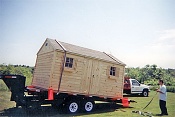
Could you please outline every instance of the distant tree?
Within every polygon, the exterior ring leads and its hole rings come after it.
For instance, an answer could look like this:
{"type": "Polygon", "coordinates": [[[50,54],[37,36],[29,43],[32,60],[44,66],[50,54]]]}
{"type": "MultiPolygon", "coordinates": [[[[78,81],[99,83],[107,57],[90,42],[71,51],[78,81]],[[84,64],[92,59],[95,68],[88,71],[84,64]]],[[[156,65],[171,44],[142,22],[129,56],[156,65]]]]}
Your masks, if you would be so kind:
{"type": "Polygon", "coordinates": [[[171,86],[175,86],[175,70],[166,69],[158,68],[157,65],[153,64],[154,65],[149,65],[150,64],[146,65],[146,66],[142,68],[136,67],[138,68],[126,68],[125,73],[126,71],[127,76],[132,77],[130,78],[134,78],[138,80],[143,83],[146,82],[149,84],[154,85],[158,84],[157,83],[157,80],[160,79],[164,79],[164,80],[166,84],[167,85],[171,86]]]}
{"type": "Polygon", "coordinates": [[[15,74],[22,75],[26,77],[26,84],[30,84],[32,79],[32,76],[34,68],[33,67],[29,67],[28,65],[28,67],[25,65],[9,65],[11,64],[8,65],[0,64],[0,74],[5,74],[3,75],[8,74],[15,74]]]}

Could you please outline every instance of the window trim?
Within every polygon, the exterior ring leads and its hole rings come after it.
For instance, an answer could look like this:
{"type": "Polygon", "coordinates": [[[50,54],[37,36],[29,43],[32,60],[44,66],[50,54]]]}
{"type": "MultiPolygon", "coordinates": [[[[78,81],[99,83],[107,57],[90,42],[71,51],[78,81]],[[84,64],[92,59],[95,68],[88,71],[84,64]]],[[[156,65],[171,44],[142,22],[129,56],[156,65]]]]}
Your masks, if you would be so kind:
{"type": "Polygon", "coordinates": [[[65,68],[71,68],[69,69],[73,68],[74,63],[74,59],[70,57],[66,57],[65,68]]]}
{"type": "Polygon", "coordinates": [[[109,73],[110,71],[110,76],[116,77],[116,67],[111,66],[110,69],[110,70],[109,73]]]}
{"type": "Polygon", "coordinates": [[[119,73],[120,69],[119,71],[120,68],[116,66],[112,65],[114,66],[110,65],[112,66],[108,66],[107,75],[108,73],[108,78],[112,80],[115,80],[117,83],[117,79],[119,78],[119,73]],[[111,74],[110,75],[111,69],[111,67],[115,68],[115,76],[111,74]]]}

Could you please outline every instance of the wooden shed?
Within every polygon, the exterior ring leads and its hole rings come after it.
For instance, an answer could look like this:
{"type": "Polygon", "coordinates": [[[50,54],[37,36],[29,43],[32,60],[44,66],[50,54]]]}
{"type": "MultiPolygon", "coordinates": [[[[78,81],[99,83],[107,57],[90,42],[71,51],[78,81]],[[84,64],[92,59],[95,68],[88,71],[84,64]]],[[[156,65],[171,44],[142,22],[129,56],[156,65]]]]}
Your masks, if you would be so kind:
{"type": "Polygon", "coordinates": [[[55,92],[60,93],[64,93],[76,95],[82,95],[95,96],[107,98],[123,98],[123,84],[125,68],[125,64],[113,56],[104,52],[102,52],[70,44],[47,38],[37,54],[37,56],[34,73],[33,78],[32,85],[39,88],[47,90],[48,88],[52,88],[55,92]]]}

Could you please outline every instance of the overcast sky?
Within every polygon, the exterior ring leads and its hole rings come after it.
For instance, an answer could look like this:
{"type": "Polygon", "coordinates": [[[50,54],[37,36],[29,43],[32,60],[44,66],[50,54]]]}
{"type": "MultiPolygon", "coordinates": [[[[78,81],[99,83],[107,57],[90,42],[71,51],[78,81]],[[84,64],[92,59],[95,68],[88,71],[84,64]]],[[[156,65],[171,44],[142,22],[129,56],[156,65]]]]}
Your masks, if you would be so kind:
{"type": "Polygon", "coordinates": [[[163,68],[175,68],[175,0],[0,0],[0,64],[19,64],[33,66],[35,65],[36,58],[36,54],[46,38],[50,38],[88,48],[112,54],[117,58],[125,63],[129,67],[143,67],[147,64],[155,64],[163,68]]]}

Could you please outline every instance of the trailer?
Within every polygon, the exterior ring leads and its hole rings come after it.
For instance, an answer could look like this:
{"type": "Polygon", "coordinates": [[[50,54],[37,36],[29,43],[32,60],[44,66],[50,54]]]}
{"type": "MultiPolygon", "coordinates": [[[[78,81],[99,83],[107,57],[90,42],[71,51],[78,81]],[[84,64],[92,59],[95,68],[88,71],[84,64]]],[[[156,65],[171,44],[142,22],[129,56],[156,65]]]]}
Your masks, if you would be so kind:
{"type": "Polygon", "coordinates": [[[113,56],[104,52],[100,52],[95,50],[85,48],[70,44],[47,38],[37,54],[37,57],[33,77],[31,86],[25,86],[25,77],[20,75],[1,75],[0,77],[5,83],[12,92],[11,101],[15,101],[17,107],[22,106],[20,107],[28,108],[37,106],[45,104],[50,104],[56,107],[62,107],[66,109],[70,113],[76,113],[80,111],[89,112],[93,110],[95,106],[95,101],[101,101],[118,103],[122,103],[128,106],[128,103],[132,101],[125,98],[123,98],[123,88],[124,76],[125,64],[113,56]]]}

